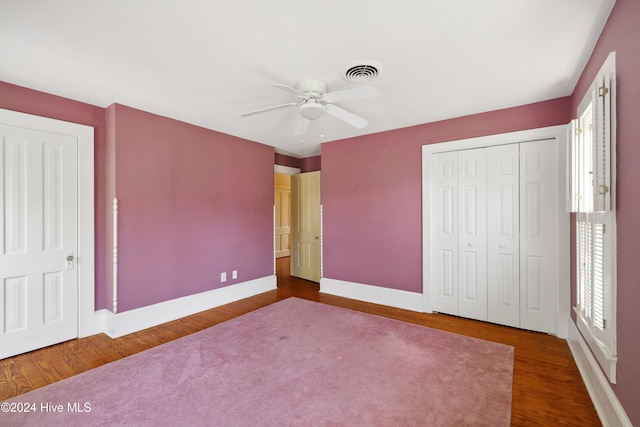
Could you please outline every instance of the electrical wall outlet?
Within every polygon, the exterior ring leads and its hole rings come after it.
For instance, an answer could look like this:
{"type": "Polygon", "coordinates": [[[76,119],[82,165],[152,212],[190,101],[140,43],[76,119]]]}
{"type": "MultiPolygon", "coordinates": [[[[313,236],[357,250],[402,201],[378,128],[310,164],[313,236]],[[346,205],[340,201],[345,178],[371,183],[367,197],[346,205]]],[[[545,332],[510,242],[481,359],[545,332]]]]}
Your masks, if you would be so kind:
{"type": "Polygon", "coordinates": [[[232,275],[232,279],[237,279],[238,275],[238,274],[237,270],[233,270],[232,275]]]}
{"type": "Polygon", "coordinates": [[[220,276],[221,283],[222,282],[226,282],[227,278],[227,274],[226,272],[222,272],[220,276]]]}

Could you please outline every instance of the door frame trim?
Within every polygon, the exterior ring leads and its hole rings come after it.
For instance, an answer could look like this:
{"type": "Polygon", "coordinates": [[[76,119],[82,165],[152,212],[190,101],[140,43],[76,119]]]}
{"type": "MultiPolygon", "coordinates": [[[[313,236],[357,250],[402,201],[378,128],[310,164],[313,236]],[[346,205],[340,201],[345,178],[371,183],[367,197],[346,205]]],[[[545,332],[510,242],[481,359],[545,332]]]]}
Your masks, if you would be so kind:
{"type": "MultiPolygon", "coordinates": [[[[526,130],[430,144],[422,145],[422,251],[423,257],[422,264],[423,304],[424,312],[433,313],[433,297],[430,282],[430,262],[431,258],[430,241],[430,223],[431,219],[430,206],[430,172],[429,167],[432,155],[445,152],[549,139],[556,139],[557,173],[559,184],[564,182],[566,167],[566,124],[548,127],[526,130]]],[[[557,216],[557,231],[556,246],[558,266],[556,274],[556,335],[565,339],[568,335],[568,322],[570,318],[570,293],[571,289],[570,272],[570,227],[569,214],[564,211],[566,186],[558,185],[556,194],[558,207],[557,216]]]]}
{"type": "Polygon", "coordinates": [[[77,138],[78,144],[78,174],[77,178],[78,188],[78,241],[77,258],[78,280],[78,325],[77,330],[78,338],[96,334],[95,309],[95,254],[94,173],[94,127],[4,109],[0,109],[0,123],[10,126],[19,127],[66,135],[77,138]]]}

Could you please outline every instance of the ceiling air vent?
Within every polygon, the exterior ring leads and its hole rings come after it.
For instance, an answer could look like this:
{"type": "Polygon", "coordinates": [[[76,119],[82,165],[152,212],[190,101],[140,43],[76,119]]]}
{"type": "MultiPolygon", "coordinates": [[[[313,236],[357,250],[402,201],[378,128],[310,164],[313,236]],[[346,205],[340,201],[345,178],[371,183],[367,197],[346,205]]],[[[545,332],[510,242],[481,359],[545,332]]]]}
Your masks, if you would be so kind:
{"type": "Polygon", "coordinates": [[[373,80],[378,76],[380,68],[378,65],[370,63],[358,63],[354,65],[350,64],[347,69],[345,73],[344,78],[348,81],[356,83],[368,81],[373,80]]]}

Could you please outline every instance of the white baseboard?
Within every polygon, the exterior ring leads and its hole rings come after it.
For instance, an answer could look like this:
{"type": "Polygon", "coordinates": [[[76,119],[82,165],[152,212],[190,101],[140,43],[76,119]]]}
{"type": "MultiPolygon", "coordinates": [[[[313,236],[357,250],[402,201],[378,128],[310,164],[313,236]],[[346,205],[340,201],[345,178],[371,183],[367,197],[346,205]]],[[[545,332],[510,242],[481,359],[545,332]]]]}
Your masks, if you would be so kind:
{"type": "Polygon", "coordinates": [[[322,278],[320,282],[320,292],[357,300],[420,312],[422,312],[423,304],[423,295],[419,293],[380,287],[328,278],[322,278]]]}
{"type": "Polygon", "coordinates": [[[102,309],[94,312],[94,329],[90,335],[96,335],[94,334],[104,333],[107,329],[107,327],[109,320],[113,314],[113,313],[106,309],[102,309]]]}
{"type": "Polygon", "coordinates": [[[151,327],[249,297],[275,289],[277,285],[277,278],[273,275],[217,289],[143,307],[115,314],[107,310],[96,311],[96,325],[102,326],[102,331],[112,338],[119,337],[151,327]]]}
{"type": "Polygon", "coordinates": [[[579,331],[573,320],[569,320],[569,336],[567,341],[573,356],[592,401],[601,421],[605,427],[612,426],[616,426],[633,427],[627,415],[612,389],[609,382],[579,331]]]}

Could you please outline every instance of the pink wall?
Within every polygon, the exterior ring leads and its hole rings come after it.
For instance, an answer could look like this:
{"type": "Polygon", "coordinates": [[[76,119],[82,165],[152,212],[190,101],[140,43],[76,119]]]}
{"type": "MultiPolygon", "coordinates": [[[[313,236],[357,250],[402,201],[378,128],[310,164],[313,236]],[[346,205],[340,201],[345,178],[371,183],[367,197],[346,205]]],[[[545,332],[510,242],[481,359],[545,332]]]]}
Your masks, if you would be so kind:
{"type": "Polygon", "coordinates": [[[321,156],[313,156],[301,159],[301,170],[303,173],[306,172],[321,171],[321,156]]]}
{"type": "Polygon", "coordinates": [[[104,292],[105,284],[105,244],[105,199],[104,195],[105,175],[104,165],[105,147],[105,124],[104,109],[91,105],[29,89],[0,81],[0,108],[86,125],[94,127],[95,189],[95,237],[96,243],[95,254],[96,258],[95,269],[96,282],[95,297],[95,309],[105,308],[105,296],[104,292]]]}
{"type": "Polygon", "coordinates": [[[115,180],[116,172],[116,159],[115,155],[116,151],[116,125],[115,104],[105,109],[105,154],[104,159],[105,181],[104,195],[105,199],[105,238],[104,242],[105,252],[105,256],[104,260],[106,267],[104,280],[105,286],[104,292],[105,296],[105,303],[110,310],[112,310],[113,292],[113,225],[113,200],[116,196],[115,180]]]}
{"type": "MultiPolygon", "coordinates": [[[[572,112],[574,117],[578,105],[603,62],[611,51],[616,51],[617,85],[617,261],[617,348],[618,352],[617,375],[617,384],[612,386],[617,396],[634,425],[640,425],[640,407],[639,403],[640,389],[640,342],[638,330],[640,323],[640,311],[637,306],[640,301],[640,268],[638,243],[640,239],[638,220],[640,216],[640,200],[638,188],[640,180],[640,81],[640,4],[637,0],[618,0],[572,96],[572,112]]],[[[572,264],[572,271],[575,271],[575,253],[572,264]]],[[[571,301],[575,305],[575,294],[571,301]]]]}
{"type": "Polygon", "coordinates": [[[300,164],[301,160],[297,158],[290,156],[278,153],[275,153],[275,157],[274,155],[276,165],[284,166],[296,168],[300,168],[300,164]]]}
{"type": "Polygon", "coordinates": [[[220,287],[220,272],[227,271],[229,278],[227,285],[273,274],[273,148],[118,105],[106,109],[17,86],[0,81],[0,108],[23,112],[95,127],[95,206],[96,270],[95,309],[111,308],[112,212],[111,202],[116,192],[120,200],[120,311],[220,287]],[[235,268],[239,273],[238,280],[233,280],[230,273],[235,268]]]}
{"type": "Polygon", "coordinates": [[[292,167],[300,169],[302,173],[309,172],[317,171],[321,170],[321,156],[314,156],[301,159],[277,153],[276,152],[275,157],[275,164],[278,165],[292,167]]]}
{"type": "Polygon", "coordinates": [[[273,148],[116,104],[108,109],[115,119],[109,121],[115,145],[115,166],[107,178],[110,186],[112,182],[119,202],[119,283],[118,290],[119,310],[124,311],[273,274],[273,148]],[[228,281],[223,285],[220,281],[220,272],[227,272],[228,281]],[[238,270],[238,280],[231,279],[231,270],[238,270]]]}
{"type": "Polygon", "coordinates": [[[323,207],[324,277],[414,292],[422,292],[421,205],[421,146],[426,144],[568,123],[570,119],[570,97],[540,103],[453,119],[345,140],[322,144],[322,201],[323,207]]]}

